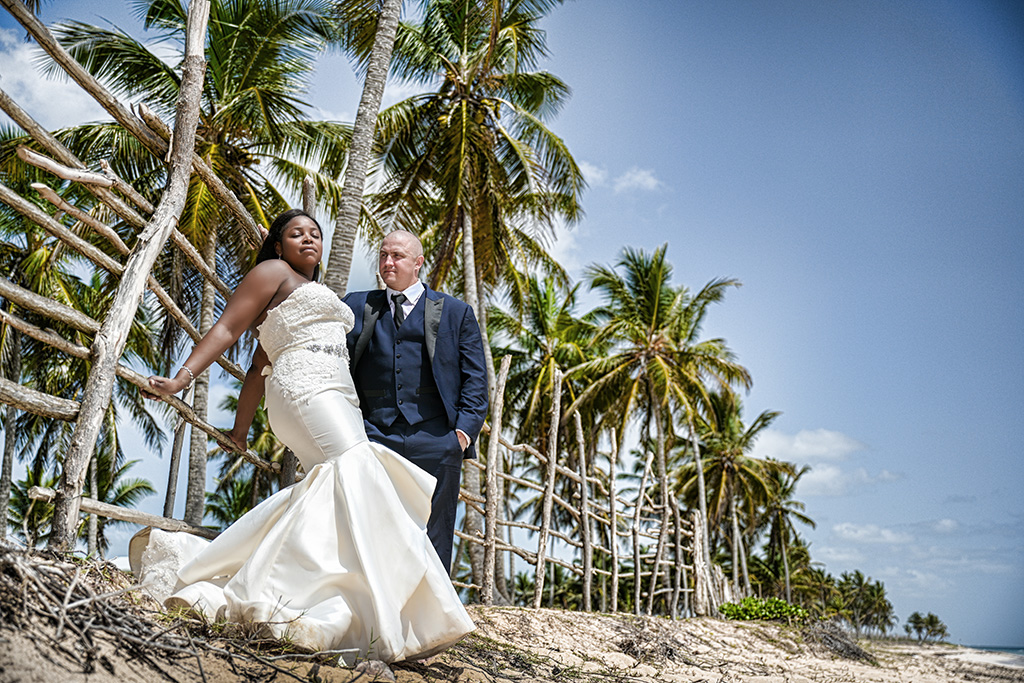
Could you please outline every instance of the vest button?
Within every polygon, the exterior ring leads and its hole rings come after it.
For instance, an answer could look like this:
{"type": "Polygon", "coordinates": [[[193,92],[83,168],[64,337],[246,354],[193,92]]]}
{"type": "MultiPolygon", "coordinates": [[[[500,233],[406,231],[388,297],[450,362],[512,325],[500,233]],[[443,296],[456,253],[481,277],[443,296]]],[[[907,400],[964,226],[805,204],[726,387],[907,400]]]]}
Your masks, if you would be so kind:
{"type": "Polygon", "coordinates": [[[400,374],[402,370],[401,368],[396,368],[395,372],[397,373],[395,374],[400,374]]]}
{"type": "Polygon", "coordinates": [[[396,344],[401,344],[402,340],[401,339],[397,339],[399,340],[396,340],[396,344]]]}
{"type": "Polygon", "coordinates": [[[403,386],[404,385],[398,384],[397,387],[398,390],[401,390],[403,386]]]}
{"type": "Polygon", "coordinates": [[[403,404],[403,400],[401,399],[399,399],[398,402],[399,405],[402,405],[403,404]]]}
{"type": "Polygon", "coordinates": [[[401,354],[399,352],[397,355],[396,353],[396,358],[401,358],[401,354]]]}

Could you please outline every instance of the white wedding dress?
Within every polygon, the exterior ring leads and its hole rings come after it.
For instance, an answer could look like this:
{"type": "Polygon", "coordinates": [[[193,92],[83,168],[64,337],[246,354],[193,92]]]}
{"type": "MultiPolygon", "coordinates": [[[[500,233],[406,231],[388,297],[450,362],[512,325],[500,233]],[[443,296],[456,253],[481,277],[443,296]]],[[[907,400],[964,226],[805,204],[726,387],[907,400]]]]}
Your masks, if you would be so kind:
{"type": "Polygon", "coordinates": [[[191,535],[146,529],[133,538],[129,555],[139,580],[168,607],[182,606],[198,610],[210,619],[259,625],[262,632],[314,651],[343,651],[348,664],[365,657],[389,662],[428,656],[456,642],[475,628],[425,534],[434,478],[392,451],[367,440],[348,364],[345,336],[353,324],[353,313],[329,288],[313,283],[301,286],[269,313],[259,329],[260,342],[272,362],[266,382],[266,404],[274,434],[294,451],[307,475],[299,482],[269,497],[210,542],[191,535]]]}

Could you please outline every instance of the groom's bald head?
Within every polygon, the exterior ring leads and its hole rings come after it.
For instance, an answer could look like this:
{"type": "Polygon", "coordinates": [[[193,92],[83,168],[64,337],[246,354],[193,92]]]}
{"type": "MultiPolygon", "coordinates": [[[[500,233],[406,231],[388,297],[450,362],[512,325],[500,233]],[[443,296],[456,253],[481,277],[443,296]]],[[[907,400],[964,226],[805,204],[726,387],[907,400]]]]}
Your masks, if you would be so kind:
{"type": "Polygon", "coordinates": [[[403,230],[395,230],[385,237],[380,247],[378,268],[381,278],[387,286],[396,291],[403,291],[413,284],[418,278],[418,273],[424,261],[422,243],[413,233],[403,230]]]}

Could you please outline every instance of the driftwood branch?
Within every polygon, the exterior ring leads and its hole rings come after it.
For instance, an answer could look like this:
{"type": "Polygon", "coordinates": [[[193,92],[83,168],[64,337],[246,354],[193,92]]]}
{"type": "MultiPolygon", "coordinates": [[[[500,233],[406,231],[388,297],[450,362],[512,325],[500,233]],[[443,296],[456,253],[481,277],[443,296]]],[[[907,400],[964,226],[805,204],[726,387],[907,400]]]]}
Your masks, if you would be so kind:
{"type": "MultiPolygon", "coordinates": [[[[100,175],[63,164],[19,145],[17,154],[24,162],[45,170],[65,180],[83,182],[103,201],[123,218],[126,214],[131,218],[130,222],[140,227],[145,224],[144,219],[133,212],[129,213],[124,206],[120,210],[109,201],[113,196],[108,192],[97,192],[96,188],[113,186],[127,195],[138,205],[149,213],[154,211],[152,205],[128,184],[116,176],[105,161],[100,161],[107,173],[100,175]]],[[[94,229],[114,244],[122,254],[128,254],[128,248],[112,229],[88,214],[67,203],[49,187],[41,184],[33,184],[33,188],[53,204],[94,229]]],[[[175,226],[171,234],[171,239],[191,264],[227,298],[231,296],[231,290],[207,264],[197,250],[175,226]]]]}
{"type": "Polygon", "coordinates": [[[495,547],[497,524],[498,495],[497,476],[499,453],[498,437],[503,414],[505,385],[508,375],[512,356],[506,355],[502,360],[494,395],[496,397],[491,412],[491,423],[496,425],[488,441],[486,468],[486,480],[485,545],[482,601],[486,605],[493,604],[495,581],[496,552],[495,547]]]}
{"type": "MultiPolygon", "coordinates": [[[[161,529],[174,532],[186,532],[209,539],[215,538],[219,535],[217,531],[203,527],[194,526],[182,521],[151,514],[136,510],[108,504],[91,498],[83,497],[80,500],[80,510],[86,513],[95,514],[103,517],[161,529]]],[[[53,489],[35,486],[29,489],[29,497],[36,500],[51,502],[55,499],[56,493],[53,489]]]]}
{"type": "Polygon", "coordinates": [[[78,402],[49,395],[0,377],[0,402],[12,405],[16,408],[30,413],[53,419],[72,421],[76,419],[80,411],[80,406],[78,402]]]}

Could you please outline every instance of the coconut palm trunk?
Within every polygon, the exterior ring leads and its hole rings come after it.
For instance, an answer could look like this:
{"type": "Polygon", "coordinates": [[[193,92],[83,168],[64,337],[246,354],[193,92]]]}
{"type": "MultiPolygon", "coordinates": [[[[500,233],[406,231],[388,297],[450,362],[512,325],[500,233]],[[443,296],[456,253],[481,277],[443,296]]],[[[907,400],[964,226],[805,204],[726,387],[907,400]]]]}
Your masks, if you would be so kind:
{"type": "Polygon", "coordinates": [[[352,142],[348,152],[341,199],[335,226],[324,284],[341,296],[347,288],[362,202],[367,172],[371,155],[377,117],[385,86],[402,5],[402,0],[383,0],[373,46],[369,59],[366,76],[353,130],[352,142]]]}
{"type": "MultiPolygon", "coordinates": [[[[476,275],[474,248],[472,234],[472,221],[468,210],[459,211],[463,222],[462,235],[464,294],[465,300],[479,316],[481,305],[476,275]]],[[[470,560],[473,582],[482,586],[484,566],[484,549],[482,545],[470,542],[467,549],[470,560]]],[[[466,466],[464,470],[463,484],[471,495],[479,497],[481,493],[479,470],[473,466],[466,466]]],[[[479,514],[467,506],[464,521],[464,531],[471,536],[482,536],[483,522],[479,514]]],[[[482,324],[481,333],[487,361],[489,391],[493,391],[496,381],[493,377],[493,365],[490,361],[489,352],[489,344],[482,324]]]]}
{"type": "MultiPolygon", "coordinates": [[[[201,526],[205,515],[207,460],[207,437],[205,433],[193,427],[191,431],[188,477],[185,505],[184,521],[196,526],[201,526]]],[[[204,279],[199,326],[200,335],[205,336],[213,325],[216,291],[214,285],[208,280],[204,279]]],[[[209,396],[210,370],[200,373],[195,382],[193,409],[199,419],[206,421],[209,410],[209,396]]],[[[212,231],[203,250],[203,259],[212,269],[216,269],[217,233],[212,231]]]]}

